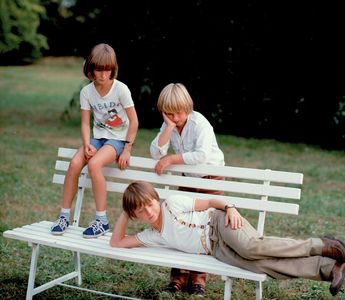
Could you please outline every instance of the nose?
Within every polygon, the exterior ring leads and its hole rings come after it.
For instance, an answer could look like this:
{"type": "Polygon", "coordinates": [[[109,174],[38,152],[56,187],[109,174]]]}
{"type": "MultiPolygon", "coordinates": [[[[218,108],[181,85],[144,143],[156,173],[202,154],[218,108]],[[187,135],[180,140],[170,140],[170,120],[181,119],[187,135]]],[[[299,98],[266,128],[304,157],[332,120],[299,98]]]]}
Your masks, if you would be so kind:
{"type": "Polygon", "coordinates": [[[174,122],[178,121],[178,115],[177,114],[173,114],[173,116],[172,117],[174,122]]]}
{"type": "Polygon", "coordinates": [[[107,73],[105,72],[107,71],[102,71],[101,73],[101,77],[104,78],[106,78],[107,73]]]}
{"type": "Polygon", "coordinates": [[[151,208],[147,207],[145,207],[145,211],[144,209],[146,215],[149,217],[153,214],[150,212],[152,212],[151,208]]]}

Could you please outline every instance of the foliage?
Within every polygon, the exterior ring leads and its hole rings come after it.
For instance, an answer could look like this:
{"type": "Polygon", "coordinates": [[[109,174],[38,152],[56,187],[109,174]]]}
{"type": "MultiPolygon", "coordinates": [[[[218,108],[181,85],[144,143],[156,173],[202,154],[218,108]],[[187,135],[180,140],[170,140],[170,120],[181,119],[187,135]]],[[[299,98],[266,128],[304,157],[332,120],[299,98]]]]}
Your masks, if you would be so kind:
{"type": "MultiPolygon", "coordinates": [[[[83,87],[90,82],[88,79],[85,79],[75,92],[73,92],[71,99],[70,99],[68,104],[61,114],[60,119],[64,122],[69,122],[67,123],[79,125],[80,123],[80,92],[83,87]]],[[[91,115],[91,120],[93,119],[93,115],[91,115]]]]}
{"type": "Polygon", "coordinates": [[[41,5],[39,0],[0,0],[0,53],[2,53],[2,62],[13,63],[13,59],[24,61],[31,60],[41,56],[41,49],[48,49],[47,38],[38,32],[41,17],[45,16],[45,8],[41,5]]]}
{"type": "MultiPolygon", "coordinates": [[[[119,79],[129,86],[139,114],[140,127],[153,128],[160,126],[162,120],[156,110],[156,102],[161,89],[170,82],[183,82],[189,90],[195,103],[195,109],[205,115],[211,122],[216,132],[244,137],[269,138],[291,142],[300,142],[322,146],[327,149],[345,149],[345,119],[344,112],[345,80],[344,76],[345,62],[343,37],[345,27],[340,2],[321,4],[317,2],[303,1],[297,5],[293,2],[287,2],[282,6],[278,3],[252,0],[240,1],[177,0],[167,8],[164,1],[52,0],[40,0],[40,5],[44,7],[45,13],[40,15],[39,34],[46,36],[50,49],[40,48],[44,56],[85,56],[96,43],[107,42],[115,48],[120,66],[119,79]]],[[[26,0],[0,0],[2,5],[0,13],[3,17],[8,10],[4,5],[30,2],[26,0]]],[[[27,44],[23,43],[19,51],[12,50],[21,60],[28,57],[27,44]]],[[[6,65],[10,61],[3,54],[0,58],[6,65]]],[[[29,3],[39,3],[35,0],[29,3]]]]}
{"type": "Polygon", "coordinates": [[[321,5],[316,2],[287,3],[282,7],[278,4],[259,1],[187,1],[177,0],[167,9],[164,1],[118,1],[96,0],[54,1],[44,0],[48,18],[42,21],[42,30],[49,39],[50,50],[45,53],[51,55],[85,55],[94,44],[104,42],[111,44],[116,50],[120,67],[119,78],[129,86],[138,109],[142,112],[139,120],[142,127],[153,128],[160,126],[161,120],[156,110],[156,102],[161,89],[170,82],[181,82],[185,84],[193,97],[195,108],[206,116],[212,123],[217,133],[230,134],[244,137],[271,138],[293,142],[302,142],[319,145],[329,149],[345,149],[345,130],[343,119],[337,123],[339,107],[345,94],[344,74],[345,62],[341,40],[344,28],[342,10],[336,3],[321,5]]]}

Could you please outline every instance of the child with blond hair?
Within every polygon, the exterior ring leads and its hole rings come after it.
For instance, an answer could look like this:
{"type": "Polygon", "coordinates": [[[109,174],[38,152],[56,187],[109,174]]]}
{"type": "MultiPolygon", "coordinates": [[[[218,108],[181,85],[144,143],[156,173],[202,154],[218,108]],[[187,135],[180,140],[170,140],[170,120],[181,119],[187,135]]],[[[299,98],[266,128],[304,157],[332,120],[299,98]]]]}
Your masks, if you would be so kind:
{"type": "MultiPolygon", "coordinates": [[[[200,113],[193,109],[194,105],[193,101],[188,91],[184,85],[180,83],[171,83],[164,87],[159,96],[157,104],[158,111],[161,113],[164,121],[160,129],[160,131],[152,142],[150,147],[151,157],[158,160],[155,170],[158,175],[162,174],[165,168],[172,164],[187,164],[191,165],[206,164],[220,166],[225,165],[223,152],[219,148],[213,128],[207,119],[200,113]],[[171,146],[175,154],[167,154],[170,146],[171,146]]],[[[182,290],[186,290],[195,295],[204,296],[207,273],[186,270],[173,268],[170,274],[170,282],[167,287],[167,291],[174,292],[182,290]]],[[[213,194],[222,194],[222,191],[189,188],[179,187],[180,190],[213,194]]],[[[201,177],[212,179],[223,180],[222,176],[198,175],[201,177]]]]}

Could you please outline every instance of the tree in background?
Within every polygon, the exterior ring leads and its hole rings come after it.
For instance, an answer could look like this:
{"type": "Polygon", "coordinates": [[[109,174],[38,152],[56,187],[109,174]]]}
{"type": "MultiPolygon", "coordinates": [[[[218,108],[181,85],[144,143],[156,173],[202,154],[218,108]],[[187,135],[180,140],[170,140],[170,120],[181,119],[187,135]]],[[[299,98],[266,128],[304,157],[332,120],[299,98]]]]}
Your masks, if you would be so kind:
{"type": "Polygon", "coordinates": [[[45,8],[41,5],[39,0],[0,0],[0,63],[15,64],[26,62],[32,62],[32,60],[41,57],[41,49],[48,49],[47,38],[38,32],[38,28],[40,24],[40,18],[45,16],[45,8]]]}

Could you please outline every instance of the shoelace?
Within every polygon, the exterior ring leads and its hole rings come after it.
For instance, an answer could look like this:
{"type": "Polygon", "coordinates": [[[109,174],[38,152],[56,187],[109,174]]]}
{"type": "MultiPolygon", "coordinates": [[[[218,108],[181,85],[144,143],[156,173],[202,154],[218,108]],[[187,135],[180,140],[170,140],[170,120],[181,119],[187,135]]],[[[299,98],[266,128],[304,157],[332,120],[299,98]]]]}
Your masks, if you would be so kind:
{"type": "Polygon", "coordinates": [[[102,221],[96,220],[92,222],[91,222],[89,226],[90,227],[92,228],[93,233],[96,233],[99,229],[99,231],[103,232],[105,231],[102,225],[104,223],[100,222],[102,221]]]}
{"type": "Polygon", "coordinates": [[[65,218],[59,218],[55,223],[53,227],[59,226],[61,229],[65,229],[63,228],[67,227],[67,222],[65,218]]]}

